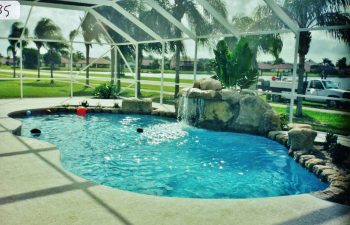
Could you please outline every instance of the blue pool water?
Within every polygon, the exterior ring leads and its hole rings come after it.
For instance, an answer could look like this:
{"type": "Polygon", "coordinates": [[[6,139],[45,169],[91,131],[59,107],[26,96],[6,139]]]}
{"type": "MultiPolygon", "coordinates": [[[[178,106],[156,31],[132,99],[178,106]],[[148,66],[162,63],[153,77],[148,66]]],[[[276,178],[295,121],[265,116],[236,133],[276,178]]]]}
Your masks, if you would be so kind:
{"type": "Polygon", "coordinates": [[[284,146],[263,137],[237,133],[210,131],[187,126],[172,119],[140,115],[90,114],[86,117],[81,117],[71,114],[37,116],[22,119],[23,124],[22,135],[30,137],[30,129],[35,128],[42,129],[42,134],[38,139],[50,142],[58,146],[61,154],[61,161],[65,169],[90,181],[124,190],[153,195],[199,198],[247,198],[289,195],[311,192],[327,188],[327,184],[321,182],[312,174],[291,159],[287,154],[287,150],[284,146]],[[144,133],[140,134],[135,131],[139,127],[144,128],[144,133]]]}

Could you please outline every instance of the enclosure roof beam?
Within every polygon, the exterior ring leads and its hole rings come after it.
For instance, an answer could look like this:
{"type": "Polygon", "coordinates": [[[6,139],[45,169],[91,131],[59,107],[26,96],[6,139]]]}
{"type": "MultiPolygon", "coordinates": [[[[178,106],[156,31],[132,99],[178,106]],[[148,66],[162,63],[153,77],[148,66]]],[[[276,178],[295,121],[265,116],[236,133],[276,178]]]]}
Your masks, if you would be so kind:
{"type": "Polygon", "coordinates": [[[34,6],[41,7],[56,8],[70,10],[74,10],[85,11],[90,8],[89,7],[81,6],[67,5],[63,3],[58,4],[58,3],[41,2],[27,1],[20,1],[20,4],[23,5],[34,6]]]}
{"type": "Polygon", "coordinates": [[[291,29],[294,33],[298,33],[299,31],[299,26],[296,21],[295,21],[289,17],[285,11],[273,0],[264,0],[267,5],[281,21],[291,29]]]}
{"type": "Polygon", "coordinates": [[[237,37],[239,37],[239,31],[232,26],[216,9],[209,4],[207,0],[196,0],[199,4],[203,6],[205,10],[207,10],[217,21],[231,33],[237,37]]]}
{"type": "Polygon", "coordinates": [[[196,39],[196,35],[191,31],[187,28],[171,14],[156,2],[157,1],[151,0],[144,0],[144,2],[145,2],[154,9],[166,19],[171,23],[177,27],[179,29],[185,34],[192,39],[196,39]]]}
{"type": "Polygon", "coordinates": [[[112,2],[112,3],[108,5],[110,6],[114,9],[120,13],[129,20],[153,38],[159,41],[160,42],[162,42],[162,37],[161,37],[148,27],[137,18],[133,15],[127,11],[115,2],[112,2]]]}
{"type": "Polygon", "coordinates": [[[108,20],[103,16],[99,13],[93,9],[89,9],[88,11],[98,20],[102,21],[101,22],[109,27],[124,38],[128,41],[132,43],[132,44],[136,44],[138,42],[128,34],[108,20]]]}
{"type": "MultiPolygon", "coordinates": [[[[78,29],[75,29],[78,33],[79,31],[82,26],[82,25],[84,22],[88,14],[88,12],[85,12],[85,14],[78,27],[76,28],[78,29]]],[[[74,41],[76,37],[74,35],[71,41],[70,39],[71,43],[72,42],[74,41]]]]}

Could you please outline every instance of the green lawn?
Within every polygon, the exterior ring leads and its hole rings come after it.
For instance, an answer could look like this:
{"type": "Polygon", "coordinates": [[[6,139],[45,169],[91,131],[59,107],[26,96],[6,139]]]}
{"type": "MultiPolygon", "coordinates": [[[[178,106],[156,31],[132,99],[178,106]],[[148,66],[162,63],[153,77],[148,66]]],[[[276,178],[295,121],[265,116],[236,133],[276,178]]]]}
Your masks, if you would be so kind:
{"type": "MultiPolygon", "coordinates": [[[[295,117],[294,116],[293,121],[297,123],[304,123],[312,125],[315,130],[334,133],[344,135],[350,135],[350,116],[348,115],[334,114],[321,112],[317,112],[303,109],[303,117],[299,118],[300,117],[295,117]]],[[[279,113],[286,113],[286,108],[282,107],[272,107],[279,113]]]]}

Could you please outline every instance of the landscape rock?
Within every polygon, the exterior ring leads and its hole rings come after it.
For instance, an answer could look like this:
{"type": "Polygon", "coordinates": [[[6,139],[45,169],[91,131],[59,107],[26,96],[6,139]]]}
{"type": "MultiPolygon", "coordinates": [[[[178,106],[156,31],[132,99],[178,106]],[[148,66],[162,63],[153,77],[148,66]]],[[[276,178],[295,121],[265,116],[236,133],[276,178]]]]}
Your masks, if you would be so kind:
{"type": "Polygon", "coordinates": [[[299,158],[299,162],[301,165],[305,165],[305,163],[306,161],[311,159],[315,159],[315,156],[311,155],[301,155],[299,158]]]}
{"type": "Polygon", "coordinates": [[[201,90],[212,90],[217,91],[222,90],[222,86],[220,81],[210,78],[203,78],[199,80],[194,82],[193,88],[197,88],[201,90]]]}
{"type": "Polygon", "coordinates": [[[121,109],[123,113],[132,113],[147,114],[151,114],[152,110],[152,100],[150,99],[144,99],[130,98],[126,98],[128,99],[123,99],[121,109]]]}
{"type": "Polygon", "coordinates": [[[323,165],[325,164],[324,160],[315,158],[312,158],[308,160],[305,162],[305,167],[309,168],[310,170],[313,166],[318,165],[323,165]]]}
{"type": "Polygon", "coordinates": [[[295,150],[313,150],[314,142],[315,139],[317,135],[317,132],[310,129],[302,128],[294,128],[288,132],[288,143],[294,151],[295,150]]]}
{"type": "Polygon", "coordinates": [[[312,130],[313,129],[311,125],[307,124],[295,123],[289,123],[287,126],[289,131],[290,130],[296,128],[302,129],[300,128],[310,129],[312,130]]]}
{"type": "Polygon", "coordinates": [[[315,165],[313,168],[313,173],[317,175],[318,176],[321,174],[324,169],[332,169],[331,167],[323,165],[315,165]]]}
{"type": "Polygon", "coordinates": [[[180,97],[177,108],[178,112],[178,118],[186,121],[191,125],[214,130],[222,130],[244,132],[262,135],[266,135],[271,131],[275,131],[280,130],[280,117],[267,102],[256,96],[242,95],[236,91],[226,89],[218,91],[208,90],[202,90],[195,88],[191,88],[181,91],[180,97]]]}
{"type": "MultiPolygon", "coordinates": [[[[288,134],[286,133],[281,133],[277,135],[276,136],[276,141],[284,145],[287,145],[288,141],[288,134]]],[[[282,132],[284,132],[283,130],[282,132]]]]}
{"type": "Polygon", "coordinates": [[[282,134],[287,136],[288,138],[288,133],[285,131],[270,131],[268,134],[268,138],[273,139],[271,140],[276,140],[276,136],[282,134]]]}

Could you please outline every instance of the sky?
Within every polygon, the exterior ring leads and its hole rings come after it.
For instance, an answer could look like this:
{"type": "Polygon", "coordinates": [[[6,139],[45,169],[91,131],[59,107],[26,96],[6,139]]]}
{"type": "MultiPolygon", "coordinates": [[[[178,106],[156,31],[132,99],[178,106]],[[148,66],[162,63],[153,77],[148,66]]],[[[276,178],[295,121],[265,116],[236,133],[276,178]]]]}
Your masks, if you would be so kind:
{"type": "MultiPolygon", "coordinates": [[[[323,58],[328,58],[335,62],[340,58],[347,57],[347,62],[350,62],[350,48],[345,44],[340,41],[333,38],[327,33],[323,31],[312,32],[312,40],[309,53],[306,57],[316,62],[321,62],[323,58]]],[[[84,14],[78,11],[57,9],[53,9],[34,7],[31,16],[28,21],[28,28],[30,32],[30,36],[33,36],[33,30],[38,21],[43,17],[51,18],[54,22],[62,28],[63,36],[68,39],[70,31],[77,28],[84,14]]],[[[228,17],[232,19],[232,16],[249,16],[253,15],[255,7],[260,4],[264,4],[262,0],[241,0],[237,1],[230,0],[226,0],[228,8],[228,17]]],[[[283,48],[280,57],[284,59],[287,62],[293,62],[295,40],[293,34],[282,34],[283,48]]],[[[198,47],[198,58],[213,58],[213,49],[215,45],[208,47],[198,47]]],[[[0,21],[0,37],[4,38],[8,36],[11,25],[14,21],[0,21]]],[[[91,57],[97,57],[102,56],[109,48],[106,46],[94,45],[91,51],[91,57]]],[[[193,58],[194,56],[194,42],[190,40],[185,42],[186,55],[193,58]]],[[[8,46],[8,40],[0,40],[0,54],[7,56],[6,50],[8,46]]],[[[24,23],[26,20],[30,7],[23,5],[20,20],[24,23]]],[[[269,61],[273,60],[272,56],[260,53],[258,56],[258,61],[269,61]]],[[[74,48],[85,53],[85,48],[83,44],[74,44],[74,48]]],[[[84,39],[80,36],[75,39],[80,42],[84,39]]],[[[34,43],[30,43],[28,47],[35,47],[34,43]]],[[[44,48],[41,53],[45,52],[44,48]]]]}

